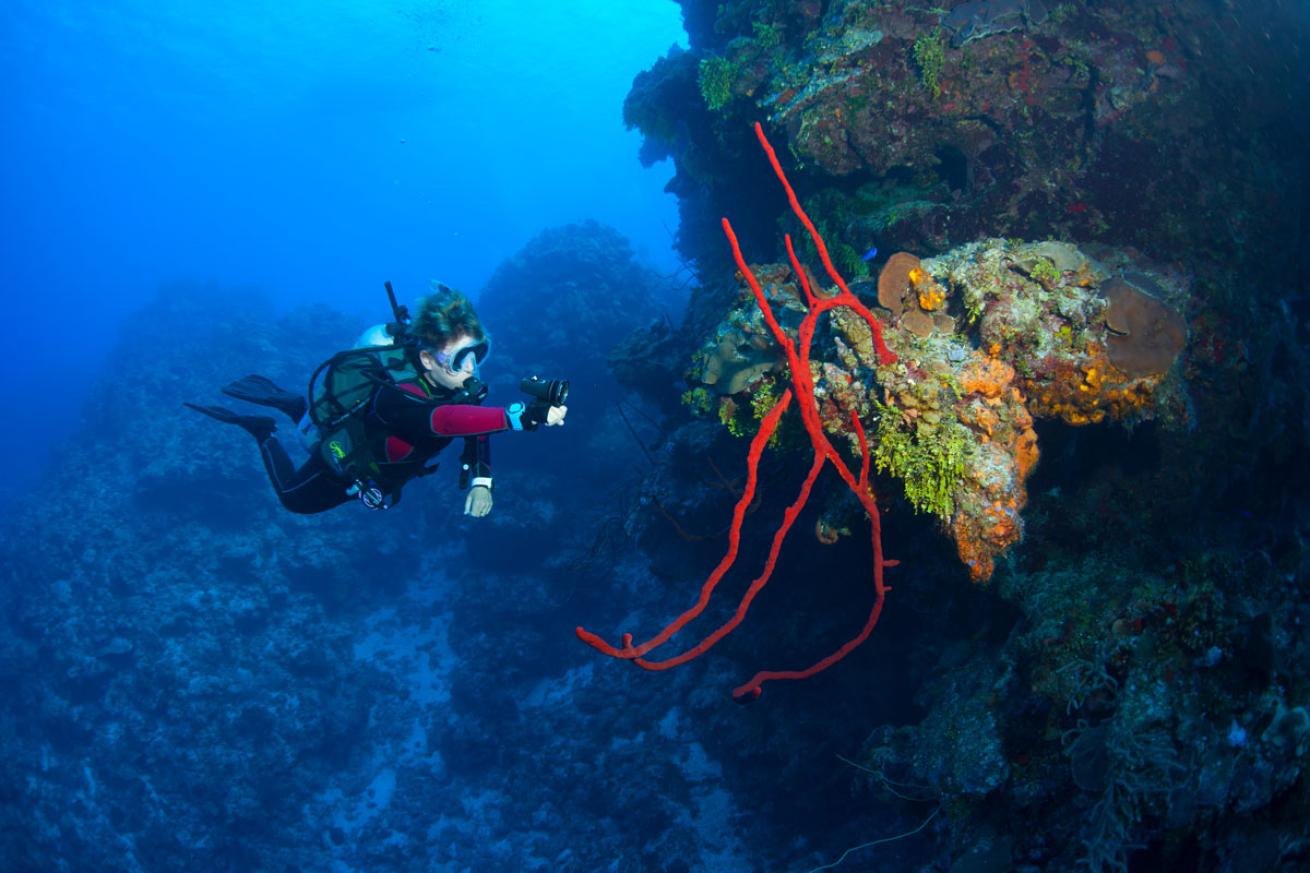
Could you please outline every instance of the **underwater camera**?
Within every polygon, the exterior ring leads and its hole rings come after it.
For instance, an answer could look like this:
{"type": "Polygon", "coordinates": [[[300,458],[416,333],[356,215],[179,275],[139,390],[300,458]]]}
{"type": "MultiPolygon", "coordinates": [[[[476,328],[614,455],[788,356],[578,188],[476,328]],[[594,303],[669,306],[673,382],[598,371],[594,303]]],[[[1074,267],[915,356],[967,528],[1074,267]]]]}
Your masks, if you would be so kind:
{"type": "Polygon", "coordinates": [[[565,404],[569,391],[569,381],[561,379],[553,380],[546,380],[536,375],[523,379],[520,383],[521,391],[539,401],[552,406],[560,406],[565,404]]]}

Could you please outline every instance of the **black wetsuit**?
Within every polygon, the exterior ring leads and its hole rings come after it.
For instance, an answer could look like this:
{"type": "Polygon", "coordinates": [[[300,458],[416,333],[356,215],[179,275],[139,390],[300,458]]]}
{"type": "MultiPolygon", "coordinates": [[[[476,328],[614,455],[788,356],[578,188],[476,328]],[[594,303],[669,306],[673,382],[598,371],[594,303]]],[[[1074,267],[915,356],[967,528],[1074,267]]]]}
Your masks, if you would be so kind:
{"type": "MultiPolygon", "coordinates": [[[[408,481],[429,471],[428,462],[456,438],[463,437],[466,441],[461,458],[461,480],[491,478],[489,434],[514,429],[505,409],[475,405],[464,393],[435,388],[420,380],[402,384],[381,384],[374,392],[367,412],[366,431],[374,457],[382,468],[375,484],[398,501],[401,488],[408,481]]],[[[283,506],[293,513],[315,514],[356,499],[346,491],[353,484],[337,475],[317,450],[297,469],[278,439],[271,434],[258,443],[267,473],[283,506]]]]}

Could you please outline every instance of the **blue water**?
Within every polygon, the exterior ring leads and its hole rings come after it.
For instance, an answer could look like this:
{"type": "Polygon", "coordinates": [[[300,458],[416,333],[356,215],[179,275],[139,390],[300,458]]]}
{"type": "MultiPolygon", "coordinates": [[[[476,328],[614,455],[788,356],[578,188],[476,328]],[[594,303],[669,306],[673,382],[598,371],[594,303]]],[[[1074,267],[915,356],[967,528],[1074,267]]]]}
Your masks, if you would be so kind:
{"type": "Polygon", "coordinates": [[[213,283],[217,289],[258,286],[284,307],[319,301],[351,313],[376,313],[384,279],[412,299],[434,278],[475,293],[498,263],[544,227],[591,217],[613,225],[630,238],[639,256],[658,268],[669,268],[677,204],[662,192],[670,167],[642,168],[636,157],[641,138],[622,125],[621,106],[633,77],[684,35],[674,2],[589,2],[562,4],[288,0],[277,2],[11,1],[0,7],[0,198],[0,278],[6,339],[22,347],[21,364],[4,378],[11,424],[0,432],[0,453],[29,459],[0,486],[0,500],[33,485],[49,450],[67,437],[121,322],[170,281],[213,283]]]}

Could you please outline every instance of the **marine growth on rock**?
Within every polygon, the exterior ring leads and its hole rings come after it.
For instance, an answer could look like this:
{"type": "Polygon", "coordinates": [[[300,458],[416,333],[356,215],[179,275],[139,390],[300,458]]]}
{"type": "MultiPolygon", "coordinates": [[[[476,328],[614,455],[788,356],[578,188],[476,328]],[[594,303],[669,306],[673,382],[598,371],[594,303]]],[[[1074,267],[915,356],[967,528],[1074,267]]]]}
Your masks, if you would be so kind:
{"type": "MultiPolygon", "coordinates": [[[[1022,537],[1028,480],[1040,456],[1033,418],[1051,418],[1076,426],[1112,421],[1129,425],[1151,418],[1173,427],[1187,423],[1186,387],[1175,364],[1185,342],[1187,288],[1179,278],[1114,249],[1091,256],[1069,243],[990,239],[964,245],[927,260],[902,251],[892,255],[875,283],[856,286],[875,298],[895,362],[881,363],[867,325],[837,309],[827,341],[816,347],[812,361],[820,412],[828,433],[853,441],[848,415],[857,410],[872,441],[877,470],[900,481],[905,498],[916,510],[937,516],[973,581],[989,580],[999,556],[1022,537]]],[[[745,293],[706,344],[690,377],[720,395],[730,418],[758,406],[746,401],[757,392],[774,392],[786,365],[763,346],[768,331],[754,302],[745,293]]],[[[805,311],[802,295],[784,265],[764,265],[755,270],[783,325],[793,328],[805,311]]],[[[825,537],[840,526],[825,524],[825,537]]]]}

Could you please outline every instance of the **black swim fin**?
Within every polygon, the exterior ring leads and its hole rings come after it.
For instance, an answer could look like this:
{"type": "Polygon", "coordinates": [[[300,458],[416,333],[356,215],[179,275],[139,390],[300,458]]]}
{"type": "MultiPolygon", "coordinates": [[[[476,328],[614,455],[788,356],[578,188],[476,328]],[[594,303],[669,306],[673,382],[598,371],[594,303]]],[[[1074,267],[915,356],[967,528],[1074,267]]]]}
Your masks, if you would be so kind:
{"type": "Polygon", "coordinates": [[[260,405],[276,408],[284,413],[294,422],[298,423],[307,411],[307,404],[304,398],[282,389],[271,380],[265,377],[252,374],[237,380],[220,390],[231,397],[260,405]]]}
{"type": "Polygon", "coordinates": [[[183,401],[184,406],[222,422],[237,425],[243,428],[261,442],[267,438],[276,431],[276,423],[271,417],[263,416],[244,416],[226,408],[214,406],[202,406],[183,401]]]}

